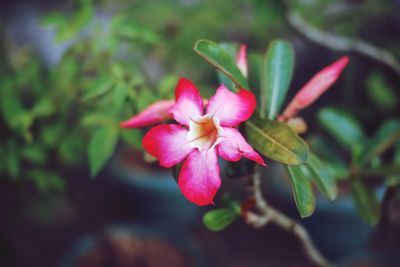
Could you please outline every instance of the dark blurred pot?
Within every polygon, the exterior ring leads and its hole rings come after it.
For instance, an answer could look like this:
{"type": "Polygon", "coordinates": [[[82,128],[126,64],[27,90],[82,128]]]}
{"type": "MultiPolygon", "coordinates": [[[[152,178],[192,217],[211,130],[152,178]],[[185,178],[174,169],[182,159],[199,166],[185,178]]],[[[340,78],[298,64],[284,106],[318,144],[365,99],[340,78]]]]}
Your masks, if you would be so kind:
{"type": "Polygon", "coordinates": [[[102,266],[125,267],[141,266],[154,267],[172,266],[177,267],[181,267],[190,266],[195,267],[206,266],[203,251],[198,242],[189,232],[172,227],[148,224],[144,225],[113,225],[106,228],[100,233],[88,234],[76,242],[62,261],[60,267],[98,267],[102,266]]]}

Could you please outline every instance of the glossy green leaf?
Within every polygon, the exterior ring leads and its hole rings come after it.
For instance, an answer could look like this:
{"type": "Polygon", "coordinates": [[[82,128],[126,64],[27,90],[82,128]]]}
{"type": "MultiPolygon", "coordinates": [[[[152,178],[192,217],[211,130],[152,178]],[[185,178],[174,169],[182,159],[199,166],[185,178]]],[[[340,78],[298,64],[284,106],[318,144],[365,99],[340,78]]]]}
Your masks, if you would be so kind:
{"type": "Polygon", "coordinates": [[[351,115],[344,111],[338,109],[332,108],[325,108],[320,110],[318,114],[318,119],[321,124],[337,141],[348,149],[352,149],[356,146],[363,143],[365,140],[365,136],[361,127],[359,124],[351,115]]]}
{"type": "Polygon", "coordinates": [[[280,40],[271,42],[269,46],[265,57],[261,91],[261,105],[260,110],[263,117],[273,119],[277,116],[285,98],[292,78],[294,65],[294,52],[290,43],[280,40]]]}
{"type": "Polygon", "coordinates": [[[225,228],[229,225],[236,219],[240,216],[240,207],[236,208],[232,206],[230,206],[230,207],[212,210],[206,213],[203,217],[203,222],[208,229],[212,231],[219,231],[225,228]]]}
{"type": "Polygon", "coordinates": [[[392,120],[383,124],[370,142],[365,151],[363,151],[363,156],[360,161],[360,164],[365,164],[375,157],[378,156],[391,146],[400,140],[400,120],[392,120]]]}
{"type": "MultiPolygon", "coordinates": [[[[224,84],[226,87],[232,91],[235,91],[235,83],[227,76],[221,71],[218,70],[217,73],[218,79],[220,84],[224,84]]],[[[236,56],[238,49],[238,48],[237,44],[229,43],[222,43],[218,45],[225,50],[234,61],[236,60],[236,56]]]]}
{"type": "Polygon", "coordinates": [[[307,160],[309,150],[307,143],[292,131],[286,124],[270,120],[264,120],[253,115],[253,118],[245,123],[247,136],[249,143],[264,156],[288,165],[297,165],[305,163],[307,160]]]}
{"type": "Polygon", "coordinates": [[[221,71],[231,79],[234,83],[240,87],[246,89],[250,89],[246,79],[242,74],[238,67],[237,67],[234,59],[230,56],[228,52],[216,44],[209,41],[203,40],[199,40],[194,47],[194,51],[202,57],[211,64],[221,71]]]}
{"type": "Polygon", "coordinates": [[[289,176],[291,183],[296,205],[301,217],[303,218],[308,217],[314,212],[315,208],[315,197],[313,193],[310,181],[307,175],[308,170],[303,168],[308,168],[304,165],[297,166],[287,166],[287,171],[288,169],[289,176]]]}
{"type": "Polygon", "coordinates": [[[118,130],[114,127],[103,127],[95,130],[90,140],[88,147],[88,151],[90,171],[91,176],[95,177],[112,155],[116,146],[118,138],[118,130]]]}
{"type": "Polygon", "coordinates": [[[100,96],[106,93],[111,89],[113,85],[113,80],[106,76],[102,76],[94,82],[87,90],[84,94],[82,98],[82,101],[87,101],[100,96]]]}
{"type": "Polygon", "coordinates": [[[361,216],[363,220],[370,224],[374,225],[378,223],[380,218],[380,206],[378,201],[374,193],[366,188],[364,184],[359,181],[354,181],[352,185],[352,196],[355,207],[361,216]]]}
{"type": "Polygon", "coordinates": [[[261,105],[261,78],[263,74],[263,66],[264,58],[262,54],[249,53],[248,58],[248,78],[251,88],[252,92],[256,95],[257,105],[259,108],[261,105]]]}
{"type": "Polygon", "coordinates": [[[310,169],[312,174],[311,177],[312,180],[315,181],[321,193],[325,196],[332,201],[336,199],[337,195],[337,188],[335,180],[328,168],[316,155],[310,153],[307,163],[308,168],[310,169]]]}

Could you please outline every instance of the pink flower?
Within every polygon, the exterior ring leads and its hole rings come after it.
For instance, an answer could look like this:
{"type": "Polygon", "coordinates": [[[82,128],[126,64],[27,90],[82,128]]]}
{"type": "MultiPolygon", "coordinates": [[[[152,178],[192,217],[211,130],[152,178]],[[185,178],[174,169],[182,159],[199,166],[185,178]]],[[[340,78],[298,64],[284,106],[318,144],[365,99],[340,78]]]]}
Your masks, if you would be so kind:
{"type": "MultiPolygon", "coordinates": [[[[175,100],[161,100],[154,103],[135,116],[128,120],[121,123],[121,127],[126,128],[136,128],[154,125],[158,124],[166,120],[174,118],[170,112],[170,110],[175,103],[175,100]]],[[[246,78],[247,76],[247,55],[246,51],[247,47],[244,43],[239,49],[236,56],[236,64],[239,69],[246,78]]]]}
{"type": "Polygon", "coordinates": [[[333,85],[340,76],[342,72],[348,63],[350,59],[346,56],[338,60],[332,64],[326,67],[313,76],[298,92],[293,99],[285,109],[282,115],[277,119],[281,121],[285,121],[297,114],[299,110],[303,109],[311,105],[315,101],[327,90],[333,85]]]}
{"type": "MultiPolygon", "coordinates": [[[[236,127],[244,121],[250,118],[256,106],[256,102],[254,94],[242,88],[236,95],[221,85],[217,90],[215,95],[210,98],[204,110],[203,100],[194,84],[189,80],[182,78],[177,85],[175,93],[176,103],[168,110],[178,124],[162,124],[151,128],[144,137],[142,142],[145,150],[159,160],[161,166],[169,168],[183,162],[178,178],[179,187],[186,198],[197,205],[207,205],[212,203],[215,195],[221,184],[218,155],[227,161],[238,161],[242,156],[255,161],[265,166],[264,160],[245,140],[236,127]]],[[[134,116],[130,121],[136,121],[134,116]]],[[[140,113],[137,117],[144,116],[140,113]]]]}

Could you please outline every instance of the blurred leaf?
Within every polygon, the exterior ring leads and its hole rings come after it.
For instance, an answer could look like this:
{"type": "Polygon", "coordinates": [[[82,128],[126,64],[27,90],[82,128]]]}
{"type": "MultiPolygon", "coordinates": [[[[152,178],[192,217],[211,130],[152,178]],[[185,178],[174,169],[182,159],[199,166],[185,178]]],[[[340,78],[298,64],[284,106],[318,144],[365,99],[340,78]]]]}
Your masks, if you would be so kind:
{"type": "Polygon", "coordinates": [[[365,164],[375,157],[380,155],[387,149],[398,141],[400,140],[400,120],[392,120],[383,124],[379,129],[363,153],[363,155],[360,161],[360,165],[365,164]]]}
{"type": "Polygon", "coordinates": [[[31,111],[32,115],[35,117],[47,117],[51,115],[55,112],[55,107],[53,101],[48,97],[44,97],[34,105],[31,111]]]}
{"type": "Polygon", "coordinates": [[[136,97],[136,104],[139,112],[145,109],[146,107],[155,102],[158,100],[156,95],[148,88],[143,88],[140,92],[138,97],[136,97]]]}
{"type": "Polygon", "coordinates": [[[59,30],[56,35],[56,42],[62,42],[70,39],[73,37],[87,25],[88,25],[93,15],[93,5],[91,0],[80,0],[80,6],[77,12],[75,12],[70,20],[62,25],[60,25],[59,30]]]}
{"type": "MultiPolygon", "coordinates": [[[[59,141],[59,145],[57,146],[58,158],[61,161],[62,165],[67,167],[72,166],[81,166],[84,161],[85,157],[85,148],[87,144],[82,137],[81,133],[76,130],[72,130],[67,136],[63,131],[63,138],[59,141]]],[[[71,129],[66,129],[69,130],[71,129]]]]}
{"type": "Polygon", "coordinates": [[[67,22],[67,21],[64,15],[58,12],[55,12],[48,14],[41,18],[40,23],[43,26],[51,26],[60,27],[66,24],[67,22]]]}
{"type": "Polygon", "coordinates": [[[59,142],[61,138],[65,135],[66,127],[66,126],[63,122],[59,121],[52,124],[47,124],[46,127],[42,127],[41,129],[40,140],[43,144],[50,147],[54,147],[59,146],[59,142]]]}
{"type": "Polygon", "coordinates": [[[44,192],[52,190],[61,190],[65,187],[65,183],[63,179],[56,173],[51,171],[39,169],[35,169],[30,171],[29,171],[27,175],[35,184],[38,189],[42,192],[44,192]]]}
{"type": "Polygon", "coordinates": [[[230,57],[229,53],[222,48],[216,44],[209,41],[203,40],[198,40],[194,47],[194,51],[202,57],[211,64],[221,71],[226,75],[241,88],[249,90],[250,89],[246,79],[236,65],[235,61],[230,57]]]}
{"type": "Polygon", "coordinates": [[[285,164],[292,165],[297,165],[305,163],[307,159],[309,150],[306,142],[296,135],[286,124],[274,121],[261,119],[253,115],[253,118],[246,122],[246,131],[249,143],[257,150],[267,157],[285,164]]]}
{"type": "Polygon", "coordinates": [[[325,196],[332,201],[336,199],[337,195],[337,188],[335,180],[329,171],[327,167],[317,156],[312,153],[311,152],[308,158],[307,165],[310,169],[312,173],[311,177],[313,181],[315,181],[321,193],[325,196]]]}
{"type": "Polygon", "coordinates": [[[236,219],[240,216],[240,206],[237,207],[231,206],[230,207],[212,210],[207,212],[203,217],[203,222],[204,224],[209,230],[214,231],[219,231],[225,228],[229,225],[236,219]]]}
{"type": "Polygon", "coordinates": [[[124,83],[118,83],[115,87],[112,92],[113,102],[113,109],[116,113],[120,112],[121,109],[124,105],[125,101],[126,101],[128,96],[129,90],[128,86],[124,83]]]}
{"type": "Polygon", "coordinates": [[[352,184],[352,196],[355,207],[361,216],[363,220],[370,224],[374,225],[378,223],[380,218],[380,206],[378,201],[374,193],[366,188],[364,184],[359,181],[354,181],[352,184]]]}
{"type": "Polygon", "coordinates": [[[365,141],[365,137],[362,129],[358,122],[349,114],[341,110],[333,108],[325,108],[319,111],[318,116],[319,121],[324,128],[341,144],[350,150],[359,144],[361,144],[365,141]]]}
{"type": "Polygon", "coordinates": [[[142,140],[143,136],[140,130],[138,129],[128,129],[130,130],[125,130],[121,131],[121,138],[129,145],[133,147],[138,150],[142,150],[142,140]]]}
{"type": "Polygon", "coordinates": [[[114,127],[104,127],[94,130],[88,146],[88,151],[90,170],[91,176],[95,177],[112,155],[118,140],[118,130],[114,127]]]}
{"type": "Polygon", "coordinates": [[[37,164],[42,164],[46,163],[47,158],[47,154],[46,153],[40,145],[36,144],[31,144],[31,145],[24,146],[21,152],[21,157],[24,159],[37,164]]]}
{"type": "Polygon", "coordinates": [[[262,79],[261,98],[261,104],[260,109],[262,116],[272,120],[277,116],[285,98],[292,78],[294,65],[294,52],[290,43],[279,40],[271,42],[269,46],[265,57],[264,66],[264,71],[262,79]]]}
{"type": "Polygon", "coordinates": [[[398,103],[398,100],[395,93],[393,89],[385,80],[383,76],[379,72],[374,72],[368,76],[366,83],[367,90],[368,96],[372,103],[378,108],[383,111],[390,111],[394,109],[398,103]]]}
{"type": "Polygon", "coordinates": [[[301,217],[303,218],[311,216],[315,209],[315,199],[309,179],[306,174],[308,171],[306,165],[301,165],[297,166],[287,166],[288,171],[291,183],[296,205],[301,217]]]}
{"type": "Polygon", "coordinates": [[[112,126],[116,124],[114,120],[108,116],[104,114],[97,112],[93,112],[91,113],[87,113],[81,120],[81,125],[86,126],[112,126]]]}
{"type": "Polygon", "coordinates": [[[87,89],[82,98],[82,101],[87,101],[100,96],[110,91],[113,85],[113,81],[108,77],[106,76],[102,76],[95,81],[94,81],[92,85],[87,89]]]}
{"type": "Polygon", "coordinates": [[[115,81],[119,83],[123,83],[124,81],[125,72],[123,64],[115,63],[111,65],[110,70],[110,71],[112,75],[115,79],[115,81]]]}
{"type": "Polygon", "coordinates": [[[160,99],[174,99],[175,97],[175,88],[178,82],[179,78],[180,77],[174,74],[169,74],[171,75],[166,75],[159,83],[157,91],[159,94],[160,99]]]}

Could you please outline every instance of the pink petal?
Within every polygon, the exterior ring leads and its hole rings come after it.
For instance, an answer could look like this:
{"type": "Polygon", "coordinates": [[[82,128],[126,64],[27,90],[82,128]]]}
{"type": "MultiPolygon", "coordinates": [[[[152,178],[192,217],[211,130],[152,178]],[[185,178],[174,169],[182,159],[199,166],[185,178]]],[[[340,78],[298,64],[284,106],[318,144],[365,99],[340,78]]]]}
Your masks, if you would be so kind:
{"type": "Polygon", "coordinates": [[[295,96],[283,113],[284,118],[287,119],[292,117],[297,114],[298,111],[307,107],[311,105],[317,99],[328,89],[334,84],[348,63],[350,59],[346,56],[340,59],[332,64],[326,67],[313,76],[302,88],[295,96]]]}
{"type": "Polygon", "coordinates": [[[266,165],[262,157],[249,145],[241,134],[237,129],[231,128],[225,128],[224,126],[222,133],[220,133],[219,142],[217,146],[217,150],[219,155],[224,159],[230,161],[238,161],[242,156],[249,159],[254,161],[262,165],[266,166],[266,165]]]}
{"type": "Polygon", "coordinates": [[[175,100],[162,100],[154,103],[149,106],[141,112],[135,116],[128,120],[123,122],[120,124],[122,128],[137,128],[149,126],[163,122],[165,120],[172,118],[172,114],[170,112],[171,107],[175,104],[175,100]]]}
{"type": "Polygon", "coordinates": [[[175,120],[179,123],[183,125],[187,126],[189,125],[189,121],[194,119],[203,115],[203,100],[194,84],[189,80],[182,77],[179,81],[177,86],[175,90],[176,103],[171,110],[175,120]]]}
{"type": "Polygon", "coordinates": [[[164,167],[169,168],[183,161],[187,156],[194,149],[187,141],[186,135],[187,137],[188,130],[176,124],[163,124],[152,128],[147,132],[142,141],[143,147],[147,152],[155,157],[160,161],[160,165],[164,167]]]}
{"type": "Polygon", "coordinates": [[[230,91],[222,84],[217,90],[216,94],[212,97],[209,100],[206,113],[213,116],[218,119],[222,126],[237,126],[242,122],[250,118],[256,106],[256,100],[254,94],[249,91],[242,89],[236,94],[230,91]]]}
{"type": "Polygon", "coordinates": [[[181,169],[178,179],[179,186],[184,196],[190,201],[200,206],[213,203],[214,197],[221,184],[220,173],[216,151],[213,149],[201,151],[197,150],[193,151],[184,162],[181,169]]]}
{"type": "Polygon", "coordinates": [[[248,70],[247,67],[247,52],[246,54],[247,45],[243,44],[244,45],[241,45],[239,50],[237,54],[236,60],[236,64],[244,76],[245,77],[247,77],[248,70]]]}

